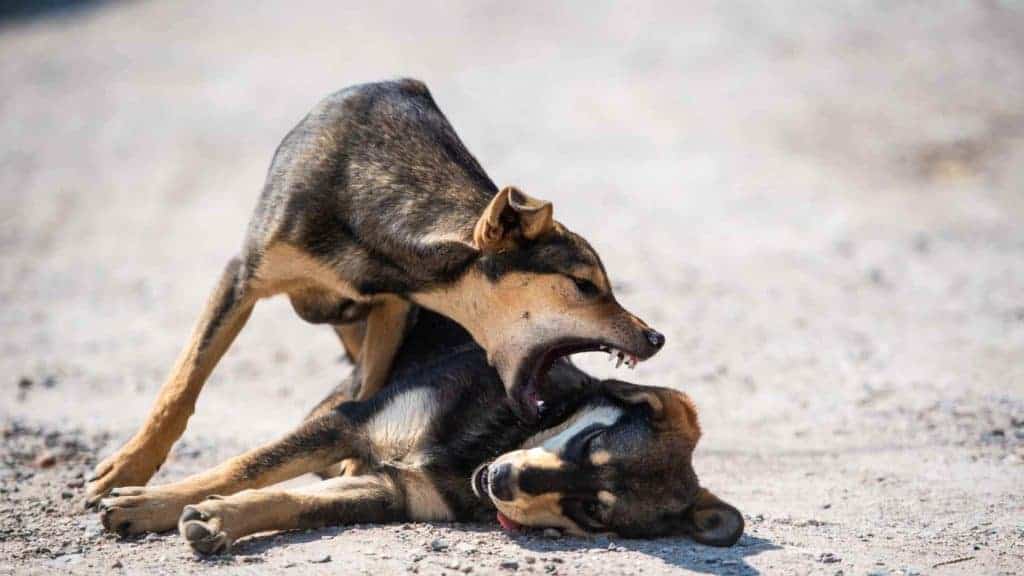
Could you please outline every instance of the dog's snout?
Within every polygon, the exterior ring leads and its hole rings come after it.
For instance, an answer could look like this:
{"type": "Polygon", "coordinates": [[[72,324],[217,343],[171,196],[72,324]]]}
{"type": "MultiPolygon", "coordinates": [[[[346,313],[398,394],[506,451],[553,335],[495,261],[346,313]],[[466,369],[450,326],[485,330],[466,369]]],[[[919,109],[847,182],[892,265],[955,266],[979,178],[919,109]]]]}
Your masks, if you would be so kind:
{"type": "Polygon", "coordinates": [[[648,341],[656,350],[660,350],[664,346],[666,338],[663,334],[655,330],[647,328],[644,332],[644,334],[648,341]]]}
{"type": "Polygon", "coordinates": [[[514,500],[514,492],[511,485],[512,475],[512,466],[506,463],[491,467],[489,471],[489,489],[491,496],[499,500],[506,501],[510,501],[514,500]]]}

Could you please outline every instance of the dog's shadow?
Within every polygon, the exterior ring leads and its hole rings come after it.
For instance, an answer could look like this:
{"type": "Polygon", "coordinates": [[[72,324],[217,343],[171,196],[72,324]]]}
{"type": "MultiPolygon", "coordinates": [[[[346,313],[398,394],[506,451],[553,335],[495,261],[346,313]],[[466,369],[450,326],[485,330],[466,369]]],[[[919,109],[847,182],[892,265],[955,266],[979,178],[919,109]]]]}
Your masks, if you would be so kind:
{"type": "MultiPolygon", "coordinates": [[[[780,549],[778,545],[762,537],[744,534],[733,547],[719,548],[702,545],[685,538],[664,538],[645,540],[601,537],[587,538],[565,537],[557,539],[546,538],[536,532],[527,532],[516,535],[509,535],[489,524],[458,524],[449,526],[454,530],[472,532],[478,534],[493,534],[495,538],[509,538],[512,543],[539,556],[542,561],[558,557],[560,552],[583,552],[594,554],[633,552],[659,559],[665,564],[704,574],[725,574],[741,576],[753,576],[761,573],[745,560],[762,552],[780,549]]],[[[282,532],[254,536],[239,542],[233,551],[235,556],[258,558],[269,550],[278,546],[318,541],[331,534],[344,538],[346,530],[342,527],[307,532],[282,532]]]]}
{"type": "Polygon", "coordinates": [[[766,551],[779,549],[779,546],[761,537],[744,534],[734,546],[726,548],[706,546],[685,538],[664,538],[643,540],[600,537],[596,538],[579,538],[569,537],[556,540],[527,536],[516,539],[522,547],[546,556],[563,551],[585,551],[594,553],[633,552],[656,558],[669,565],[700,573],[750,576],[761,574],[745,560],[766,551]]]}

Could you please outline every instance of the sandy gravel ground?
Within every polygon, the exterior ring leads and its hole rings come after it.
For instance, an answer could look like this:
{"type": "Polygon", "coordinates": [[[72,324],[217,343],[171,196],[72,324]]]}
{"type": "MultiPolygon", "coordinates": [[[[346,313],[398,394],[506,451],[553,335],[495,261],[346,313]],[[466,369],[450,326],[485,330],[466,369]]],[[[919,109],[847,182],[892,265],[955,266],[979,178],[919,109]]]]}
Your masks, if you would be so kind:
{"type": "MultiPolygon", "coordinates": [[[[377,3],[364,8],[337,2],[175,2],[111,3],[39,18],[0,22],[0,573],[59,573],[618,574],[1020,574],[1024,564],[1024,11],[1015,2],[821,3],[582,2],[574,6],[510,2],[377,3]],[[622,301],[669,335],[666,349],[634,374],[638,381],[685,388],[697,401],[706,431],[695,462],[704,482],[746,513],[749,531],[736,548],[715,551],[683,540],[561,539],[508,535],[489,525],[365,526],[259,537],[241,544],[233,557],[197,560],[175,533],[125,542],[101,533],[96,517],[81,510],[82,474],[135,431],[224,264],[236,250],[275,145],[319,97],[350,83],[399,75],[421,77],[495,180],[555,201],[557,218],[590,237],[604,258],[622,301]]],[[[283,300],[263,304],[209,382],[188,432],[155,481],[178,479],[285,431],[348,370],[331,331],[302,324],[283,300]]],[[[613,372],[596,358],[581,359],[600,374],[613,372]]]]}

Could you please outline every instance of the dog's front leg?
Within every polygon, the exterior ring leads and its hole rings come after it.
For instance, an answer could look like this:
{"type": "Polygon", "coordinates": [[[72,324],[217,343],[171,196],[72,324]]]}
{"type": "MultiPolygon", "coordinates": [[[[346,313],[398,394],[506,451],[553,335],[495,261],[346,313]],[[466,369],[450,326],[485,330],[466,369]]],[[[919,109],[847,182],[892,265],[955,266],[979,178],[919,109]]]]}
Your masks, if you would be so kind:
{"type": "Polygon", "coordinates": [[[204,554],[226,552],[237,539],[256,533],[268,531],[315,528],[330,525],[347,525],[359,523],[384,523],[403,519],[405,515],[399,494],[392,481],[384,476],[365,475],[330,479],[311,486],[292,490],[248,490],[226,498],[209,499],[185,508],[180,517],[179,531],[193,549],[204,554]]]}
{"type": "Polygon", "coordinates": [[[343,459],[365,455],[367,451],[365,436],[353,428],[351,422],[339,412],[331,412],[318,418],[304,422],[298,429],[282,439],[233,458],[210,470],[167,485],[150,487],[129,487],[115,489],[99,502],[102,523],[107,529],[116,531],[123,535],[165,531],[173,529],[184,506],[199,502],[212,495],[229,495],[244,490],[269,486],[308,473],[323,469],[343,459]]]}
{"type": "Polygon", "coordinates": [[[91,507],[113,488],[130,485],[145,485],[162,464],[174,443],[183,432],[205,381],[249,317],[257,298],[246,275],[242,260],[236,258],[228,264],[216,289],[210,297],[205,310],[194,330],[191,339],[162,388],[142,428],[120,449],[97,465],[87,488],[86,504],[91,507]]]}
{"type": "MultiPolygon", "coordinates": [[[[356,400],[367,400],[384,386],[389,375],[393,361],[404,337],[412,304],[407,301],[394,296],[383,296],[377,301],[367,317],[365,333],[359,352],[358,370],[362,380],[356,400]]],[[[342,338],[347,350],[350,344],[342,338]]]]}

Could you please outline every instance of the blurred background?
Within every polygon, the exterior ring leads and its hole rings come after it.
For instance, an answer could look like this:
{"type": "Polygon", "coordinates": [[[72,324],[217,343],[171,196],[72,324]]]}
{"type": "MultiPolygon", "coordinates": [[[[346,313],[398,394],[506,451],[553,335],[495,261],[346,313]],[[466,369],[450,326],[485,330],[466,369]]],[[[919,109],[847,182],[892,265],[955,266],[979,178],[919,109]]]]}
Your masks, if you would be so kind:
{"type": "MultiPolygon", "coordinates": [[[[590,239],[604,259],[621,301],[669,337],[665,350],[630,376],[641,382],[687,389],[700,408],[705,430],[697,471],[744,511],[753,530],[782,547],[745,567],[814,565],[822,542],[842,542],[855,566],[874,566],[876,549],[887,567],[937,561],[963,547],[978,558],[963,569],[996,572],[1020,561],[1024,431],[1024,4],[1008,0],[928,2],[226,2],[4,2],[0,6],[0,366],[5,379],[0,419],[103,435],[109,452],[138,426],[225,263],[238,249],[273,151],[282,137],[321,97],[350,84],[400,76],[422,78],[467,145],[498,185],[514,184],[554,203],[556,218],[590,239]],[[997,532],[973,540],[979,517],[997,532]]],[[[303,325],[283,299],[261,304],[208,385],[184,442],[204,463],[275,436],[302,415],[348,370],[331,330],[303,325]]],[[[182,456],[161,473],[162,480],[198,466],[182,456]]],[[[601,375],[614,373],[604,362],[580,360],[601,375]]]]}

